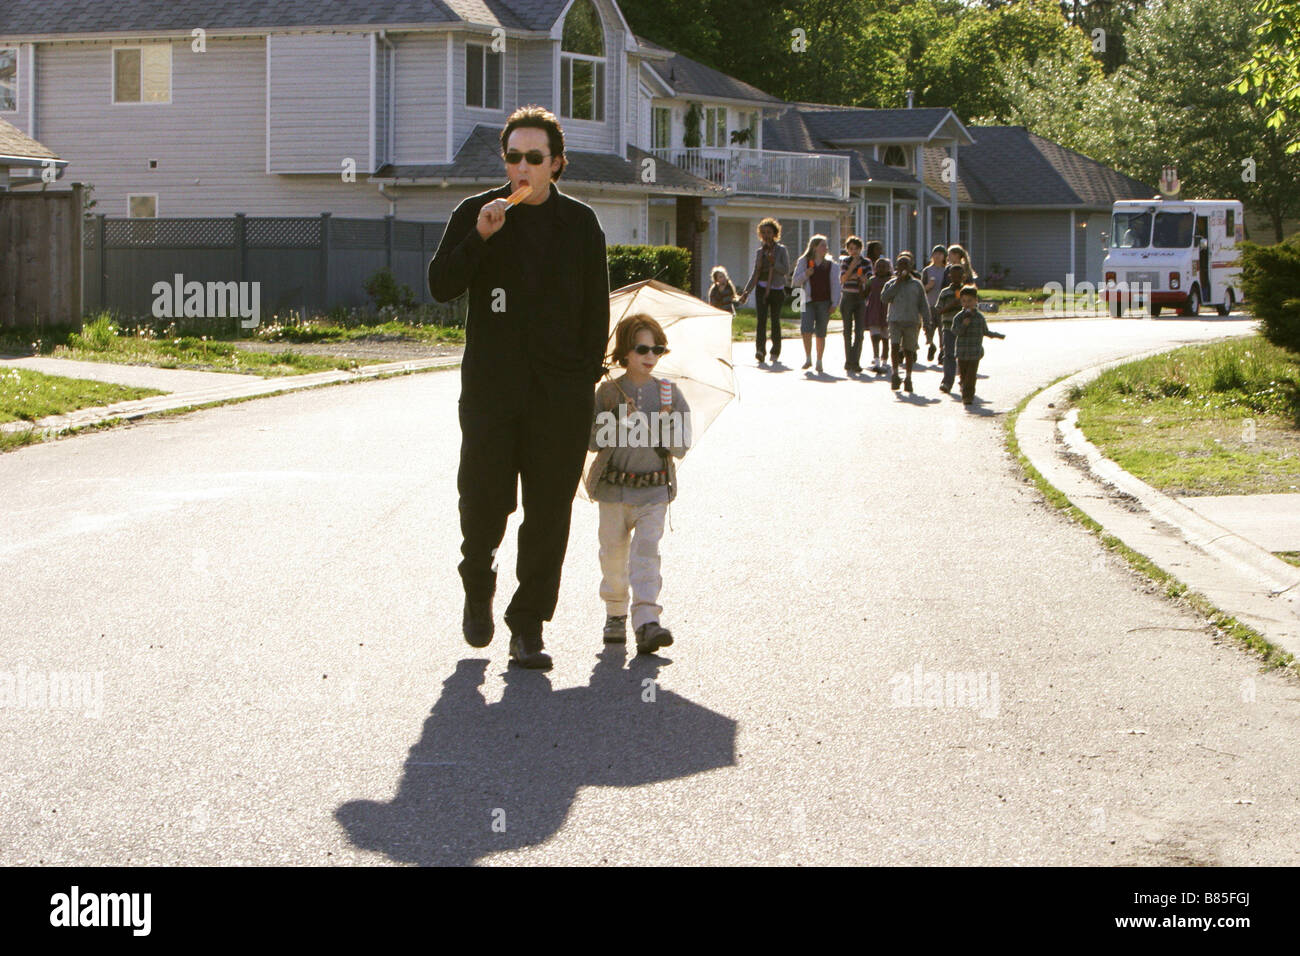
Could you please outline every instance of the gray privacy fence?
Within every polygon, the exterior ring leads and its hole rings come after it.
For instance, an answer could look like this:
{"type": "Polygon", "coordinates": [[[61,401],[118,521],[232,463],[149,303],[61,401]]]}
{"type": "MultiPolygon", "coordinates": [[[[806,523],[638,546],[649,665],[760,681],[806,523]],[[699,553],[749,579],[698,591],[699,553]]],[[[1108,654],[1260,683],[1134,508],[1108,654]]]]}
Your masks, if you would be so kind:
{"type": "MultiPolygon", "coordinates": [[[[87,220],[84,232],[84,301],[86,310],[108,309],[134,317],[152,317],[156,282],[174,283],[177,274],[186,282],[259,282],[262,322],[276,314],[325,312],[333,308],[371,306],[363,284],[374,272],[388,266],[400,284],[410,285],[419,303],[433,303],[427,288],[426,271],[446,224],[404,221],[390,217],[378,220],[339,218],[326,213],[316,217],[277,218],[261,217],[117,219],[101,215],[87,220]]],[[[451,319],[456,309],[448,305],[445,316],[451,319]]]]}

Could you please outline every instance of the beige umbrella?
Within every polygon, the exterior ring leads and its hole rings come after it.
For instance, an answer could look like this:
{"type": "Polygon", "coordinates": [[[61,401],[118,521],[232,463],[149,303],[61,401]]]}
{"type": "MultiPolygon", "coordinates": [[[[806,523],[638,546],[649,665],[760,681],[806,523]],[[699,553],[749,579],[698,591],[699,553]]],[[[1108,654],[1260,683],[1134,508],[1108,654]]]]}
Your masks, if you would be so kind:
{"type": "MultiPolygon", "coordinates": [[[[732,359],[732,312],[718,309],[686,292],[655,279],[649,279],[622,287],[610,294],[610,328],[607,351],[612,350],[614,329],[625,316],[644,312],[659,321],[667,336],[670,350],[655,367],[655,377],[669,379],[678,386],[690,407],[690,430],[692,447],[698,444],[699,439],[722,411],[738,394],[732,359]]],[[[596,454],[589,453],[584,474],[596,454]]]]}

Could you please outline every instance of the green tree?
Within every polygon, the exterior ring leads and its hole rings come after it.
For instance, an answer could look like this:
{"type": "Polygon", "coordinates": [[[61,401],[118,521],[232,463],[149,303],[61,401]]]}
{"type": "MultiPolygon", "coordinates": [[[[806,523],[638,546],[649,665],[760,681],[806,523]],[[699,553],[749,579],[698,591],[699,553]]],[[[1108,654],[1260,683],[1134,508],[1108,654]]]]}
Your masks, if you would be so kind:
{"type": "Polygon", "coordinates": [[[1269,123],[1270,115],[1254,96],[1239,91],[1240,67],[1254,52],[1260,15],[1252,5],[1235,0],[1160,0],[1138,14],[1129,32],[1130,60],[1119,72],[1132,84],[1139,108],[1115,120],[1123,128],[1129,156],[1119,167],[1144,182],[1156,182],[1163,163],[1177,164],[1184,195],[1205,198],[1235,198],[1269,216],[1278,242],[1282,241],[1284,220],[1300,214],[1300,155],[1287,153],[1289,137],[1269,123]]]}
{"type": "Polygon", "coordinates": [[[1034,66],[1042,56],[1053,59],[1065,67],[1067,78],[1100,75],[1100,68],[1091,55],[1091,46],[1080,31],[1070,26],[1055,3],[1023,0],[991,10],[972,8],[924,48],[918,63],[921,100],[925,105],[949,106],[962,117],[979,116],[1007,117],[1012,111],[1005,80],[1009,73],[1034,66]]]}
{"type": "Polygon", "coordinates": [[[1257,0],[1255,10],[1260,19],[1255,29],[1257,44],[1236,86],[1239,93],[1254,92],[1257,105],[1268,112],[1268,125],[1287,139],[1287,150],[1291,153],[1300,152],[1300,4],[1293,0],[1257,0]]]}

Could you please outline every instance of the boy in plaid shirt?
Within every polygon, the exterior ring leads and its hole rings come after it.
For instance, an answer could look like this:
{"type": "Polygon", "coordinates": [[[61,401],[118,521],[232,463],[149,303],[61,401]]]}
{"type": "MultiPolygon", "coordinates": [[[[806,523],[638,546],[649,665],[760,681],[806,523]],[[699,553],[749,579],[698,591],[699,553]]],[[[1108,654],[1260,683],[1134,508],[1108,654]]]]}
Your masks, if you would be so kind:
{"type": "Polygon", "coordinates": [[[978,309],[978,289],[969,283],[960,290],[960,300],[962,308],[953,319],[953,330],[955,338],[954,351],[959,372],[963,404],[968,408],[974,403],[976,378],[980,360],[983,356],[983,337],[1005,339],[1005,334],[989,330],[984,316],[978,309]]]}

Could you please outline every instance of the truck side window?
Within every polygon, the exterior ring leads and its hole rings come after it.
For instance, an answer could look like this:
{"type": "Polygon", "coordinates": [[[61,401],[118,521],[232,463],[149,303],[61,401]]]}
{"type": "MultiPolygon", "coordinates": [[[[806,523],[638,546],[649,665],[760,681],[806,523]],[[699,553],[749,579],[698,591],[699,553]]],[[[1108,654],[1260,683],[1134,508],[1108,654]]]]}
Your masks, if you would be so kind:
{"type": "Polygon", "coordinates": [[[1228,243],[1232,243],[1235,239],[1235,209],[1229,209],[1226,213],[1226,223],[1225,227],[1226,235],[1226,239],[1228,243]]]}

